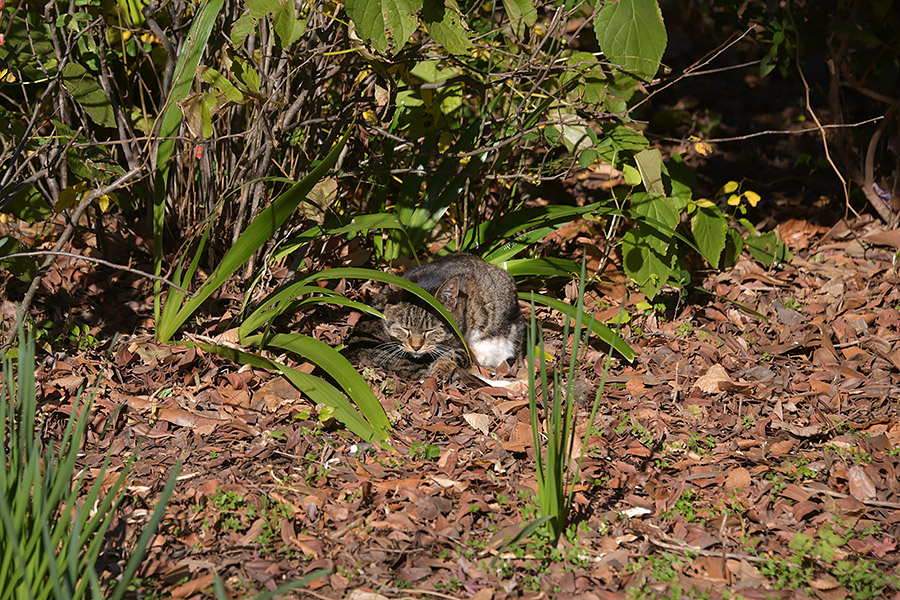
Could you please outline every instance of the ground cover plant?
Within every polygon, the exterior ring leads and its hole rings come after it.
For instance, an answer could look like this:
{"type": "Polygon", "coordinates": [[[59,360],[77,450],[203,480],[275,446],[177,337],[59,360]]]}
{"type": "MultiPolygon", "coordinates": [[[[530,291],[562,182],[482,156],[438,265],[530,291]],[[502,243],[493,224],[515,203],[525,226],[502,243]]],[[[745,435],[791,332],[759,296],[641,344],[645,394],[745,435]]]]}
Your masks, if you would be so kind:
{"type": "MultiPolygon", "coordinates": [[[[0,2],[0,238],[4,355],[21,362],[13,342],[19,321],[37,338],[36,417],[16,434],[72,452],[81,484],[66,490],[90,519],[106,519],[86,558],[67,556],[71,587],[108,585],[138,597],[586,597],[889,597],[897,594],[897,399],[900,394],[900,306],[896,223],[897,26],[890,2],[840,7],[828,15],[803,2],[761,6],[724,1],[686,8],[644,0],[593,3],[287,2],[272,0],[147,3],[136,1],[31,4],[0,2]],[[398,278],[401,267],[456,251],[473,251],[516,277],[524,310],[534,321],[527,359],[500,372],[501,385],[469,374],[445,385],[354,368],[337,352],[381,284],[401,285],[446,313],[429,295],[398,278]],[[124,488],[101,469],[106,454],[135,457],[124,488]],[[141,532],[155,509],[163,517],[133,580],[141,532]],[[124,493],[115,510],[94,512],[93,493],[124,493]],[[81,441],[67,445],[60,422],[77,414],[81,441]],[[96,380],[97,397],[87,412],[76,391],[96,380]],[[185,465],[167,504],[161,494],[177,463],[185,465]],[[96,563],[96,577],[72,567],[96,563]]],[[[14,536],[3,535],[5,567],[15,567],[14,536]]],[[[8,432],[4,449],[22,447],[8,432]]]]}

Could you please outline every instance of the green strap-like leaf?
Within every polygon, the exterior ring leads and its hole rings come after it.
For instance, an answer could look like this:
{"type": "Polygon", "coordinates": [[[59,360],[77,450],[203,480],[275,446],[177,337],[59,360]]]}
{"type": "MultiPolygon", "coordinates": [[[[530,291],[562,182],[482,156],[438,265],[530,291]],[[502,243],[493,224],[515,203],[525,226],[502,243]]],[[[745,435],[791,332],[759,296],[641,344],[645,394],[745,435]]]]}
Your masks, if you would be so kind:
{"type": "MultiPolygon", "coordinates": [[[[156,154],[156,162],[157,172],[154,185],[153,218],[154,242],[154,275],[160,275],[162,270],[163,238],[167,185],[170,168],[168,161],[173,155],[182,114],[177,103],[188,95],[199,63],[224,0],[207,0],[199,8],[185,42],[184,49],[179,55],[175,70],[175,75],[166,103],[166,107],[159,128],[159,143],[156,154]]],[[[154,285],[154,315],[158,328],[160,324],[160,285],[157,281],[154,285]]],[[[162,338],[159,329],[156,335],[162,342],[169,338],[162,338]]]]}

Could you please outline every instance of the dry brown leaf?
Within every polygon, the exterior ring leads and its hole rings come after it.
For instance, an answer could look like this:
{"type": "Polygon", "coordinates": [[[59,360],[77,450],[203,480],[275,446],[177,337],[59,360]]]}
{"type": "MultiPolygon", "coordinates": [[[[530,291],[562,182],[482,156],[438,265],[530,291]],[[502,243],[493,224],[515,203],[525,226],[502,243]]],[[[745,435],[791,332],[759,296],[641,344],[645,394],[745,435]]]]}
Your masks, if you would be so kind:
{"type": "Polygon", "coordinates": [[[730,471],[725,481],[724,486],[725,488],[734,489],[746,488],[750,486],[752,482],[751,476],[748,470],[742,467],[738,467],[730,471]]]}
{"type": "Polygon", "coordinates": [[[487,415],[479,413],[467,413],[462,416],[470,426],[476,429],[485,435],[489,435],[489,427],[492,419],[487,415]]]}
{"type": "Polygon", "coordinates": [[[695,382],[694,386],[698,388],[705,393],[710,394],[716,394],[726,389],[733,383],[725,368],[720,364],[715,364],[708,369],[708,371],[695,382]]]}
{"type": "Polygon", "coordinates": [[[877,245],[887,246],[900,249],[900,229],[894,229],[875,233],[865,236],[863,239],[870,243],[877,245]]]}
{"type": "Polygon", "coordinates": [[[876,499],[876,487],[864,469],[857,464],[848,470],[847,475],[851,495],[859,501],[864,501],[876,499]]]}

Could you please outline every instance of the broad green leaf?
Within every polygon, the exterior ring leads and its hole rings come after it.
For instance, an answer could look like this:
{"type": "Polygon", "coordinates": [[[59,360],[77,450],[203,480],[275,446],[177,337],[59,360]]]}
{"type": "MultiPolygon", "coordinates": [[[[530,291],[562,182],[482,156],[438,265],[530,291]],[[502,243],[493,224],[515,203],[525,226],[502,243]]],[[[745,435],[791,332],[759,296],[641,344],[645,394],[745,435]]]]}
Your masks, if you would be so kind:
{"type": "Polygon", "coordinates": [[[241,45],[249,34],[255,29],[258,19],[253,17],[249,12],[244,12],[234,23],[231,28],[230,39],[233,46],[237,47],[241,45]]]}
{"type": "Polygon", "coordinates": [[[633,187],[640,185],[642,181],[639,170],[629,164],[625,164],[622,169],[624,179],[627,185],[633,187]]]}
{"type": "Polygon", "coordinates": [[[671,271],[672,260],[664,250],[660,251],[655,229],[641,226],[628,231],[622,237],[622,254],[623,270],[638,286],[648,299],[653,299],[661,287],[667,280],[671,271]]]}
{"type": "Polygon", "coordinates": [[[649,148],[635,154],[634,158],[646,191],[652,194],[663,196],[665,192],[662,179],[662,162],[660,151],[656,148],[649,148]]]}
{"type": "Polygon", "coordinates": [[[3,260],[3,257],[7,255],[21,252],[25,250],[17,240],[11,237],[0,237],[0,268],[7,270],[22,281],[29,282],[33,279],[37,272],[38,268],[36,260],[30,257],[19,257],[3,260]]]}
{"type": "Polygon", "coordinates": [[[652,79],[656,74],[667,43],[667,35],[659,6],[655,0],[619,0],[614,3],[608,2],[604,5],[594,23],[596,37],[602,51],[611,62],[645,81],[652,79]]]}
{"type": "Polygon", "coordinates": [[[663,166],[663,172],[667,177],[668,189],[666,190],[667,194],[674,200],[677,210],[682,213],[693,197],[694,192],[698,186],[696,175],[691,167],[686,164],[681,156],[677,153],[673,153],[669,160],[663,166]]]}
{"type": "Polygon", "coordinates": [[[262,18],[267,15],[273,14],[281,9],[282,4],[280,0],[247,0],[247,5],[251,16],[257,19],[262,18]]]}
{"type": "Polygon", "coordinates": [[[78,63],[68,61],[62,69],[62,82],[66,89],[92,120],[99,125],[112,128],[116,126],[115,118],[111,102],[97,79],[78,63]]]}
{"type": "MultiPolygon", "coordinates": [[[[618,352],[622,357],[631,362],[635,356],[634,352],[622,338],[616,335],[614,331],[604,324],[592,319],[589,313],[583,311],[581,318],[583,323],[591,323],[592,332],[618,352]]],[[[535,302],[552,308],[564,314],[575,315],[576,308],[555,298],[530,292],[521,292],[517,294],[521,300],[530,301],[533,297],[535,302]]]]}
{"type": "Polygon", "coordinates": [[[510,25],[516,36],[521,38],[526,28],[534,25],[537,19],[537,13],[532,0],[503,0],[503,5],[509,19],[510,25]]]}
{"type": "Polygon", "coordinates": [[[295,42],[302,36],[306,29],[306,20],[297,18],[293,0],[284,0],[279,9],[273,13],[272,20],[273,28],[278,38],[282,48],[287,48],[295,42]]]}
{"type": "Polygon", "coordinates": [[[168,341],[197,308],[261,247],[275,233],[306,197],[317,182],[325,176],[336,161],[352,131],[352,127],[348,127],[347,131],[322,161],[313,168],[309,174],[278,197],[255,217],[224,257],[217,268],[190,300],[172,317],[157,323],[157,336],[160,341],[168,341]]]}
{"type": "Polygon", "coordinates": [[[345,8],[356,27],[356,32],[360,38],[370,41],[373,47],[380,52],[385,52],[389,46],[389,35],[393,40],[393,54],[398,53],[418,27],[417,12],[421,10],[423,5],[422,0],[348,0],[345,4],[345,8]]]}
{"type": "Polygon", "coordinates": [[[391,34],[393,41],[394,53],[399,52],[406,44],[412,35],[418,29],[419,23],[417,15],[422,8],[423,4],[422,0],[386,0],[383,5],[384,11],[385,29],[391,34]]]}
{"type": "Polygon", "coordinates": [[[471,45],[460,10],[455,0],[424,0],[422,11],[422,21],[429,34],[439,44],[450,54],[464,54],[471,45]]]}
{"type": "Polygon", "coordinates": [[[701,254],[714,269],[718,268],[720,258],[724,249],[728,227],[727,219],[716,206],[699,206],[693,219],[692,228],[692,234],[701,254]]]}
{"type": "Polygon", "coordinates": [[[679,215],[675,208],[674,203],[671,199],[661,195],[654,195],[640,192],[633,195],[631,199],[630,210],[631,215],[640,222],[642,216],[648,219],[649,224],[660,229],[667,238],[671,236],[680,219],[679,215]]]}
{"type": "Polygon", "coordinates": [[[753,257],[765,265],[767,268],[772,266],[776,262],[784,262],[790,260],[792,255],[775,231],[770,231],[764,234],[756,236],[750,235],[744,241],[744,245],[753,257]]]}

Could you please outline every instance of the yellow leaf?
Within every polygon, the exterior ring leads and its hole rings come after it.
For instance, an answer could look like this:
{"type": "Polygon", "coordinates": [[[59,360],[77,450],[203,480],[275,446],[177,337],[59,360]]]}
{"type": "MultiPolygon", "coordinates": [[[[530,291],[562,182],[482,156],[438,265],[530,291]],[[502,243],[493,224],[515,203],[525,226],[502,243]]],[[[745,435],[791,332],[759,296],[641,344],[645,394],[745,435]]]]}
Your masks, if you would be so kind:
{"type": "Polygon", "coordinates": [[[14,74],[5,69],[0,69],[0,82],[13,83],[17,80],[14,74]]]}
{"type": "Polygon", "coordinates": [[[699,155],[706,156],[712,153],[712,149],[711,145],[705,142],[698,142],[694,144],[694,149],[699,155]]]}
{"type": "Polygon", "coordinates": [[[114,194],[105,194],[97,199],[97,202],[102,212],[106,213],[111,203],[118,205],[118,200],[114,194]]]}
{"type": "Polygon", "coordinates": [[[0,224],[5,224],[10,222],[11,220],[10,215],[9,215],[5,213],[0,213],[0,224]]]}
{"type": "Polygon", "coordinates": [[[727,200],[727,204],[731,206],[736,206],[740,204],[741,200],[741,196],[740,196],[736,194],[732,194],[727,200]]]}
{"type": "Polygon", "coordinates": [[[716,205],[712,202],[706,199],[699,199],[695,201],[695,204],[699,207],[703,208],[707,208],[715,206],[716,205]]]}
{"type": "Polygon", "coordinates": [[[717,195],[722,195],[731,194],[737,190],[739,186],[738,182],[734,181],[730,181],[723,185],[720,189],[717,195]]]}
{"type": "Polygon", "coordinates": [[[761,198],[758,193],[748,190],[743,193],[744,197],[752,207],[756,207],[761,198]]]}
{"type": "Polygon", "coordinates": [[[449,131],[445,131],[440,134],[438,144],[438,148],[441,153],[445,152],[449,149],[452,144],[454,140],[453,135],[449,131]]]}
{"type": "MultiPolygon", "coordinates": [[[[545,363],[551,363],[554,359],[553,355],[545,351],[543,353],[543,359],[545,363]]],[[[541,356],[540,346],[535,346],[534,352],[536,356],[541,356]]]]}
{"type": "Polygon", "coordinates": [[[86,182],[80,182],[66,188],[60,193],[56,204],[54,207],[55,212],[58,213],[75,205],[82,193],[88,189],[86,182]]]}
{"type": "Polygon", "coordinates": [[[365,121],[371,123],[377,123],[377,118],[375,113],[372,109],[368,109],[363,111],[362,115],[365,121]]]}

